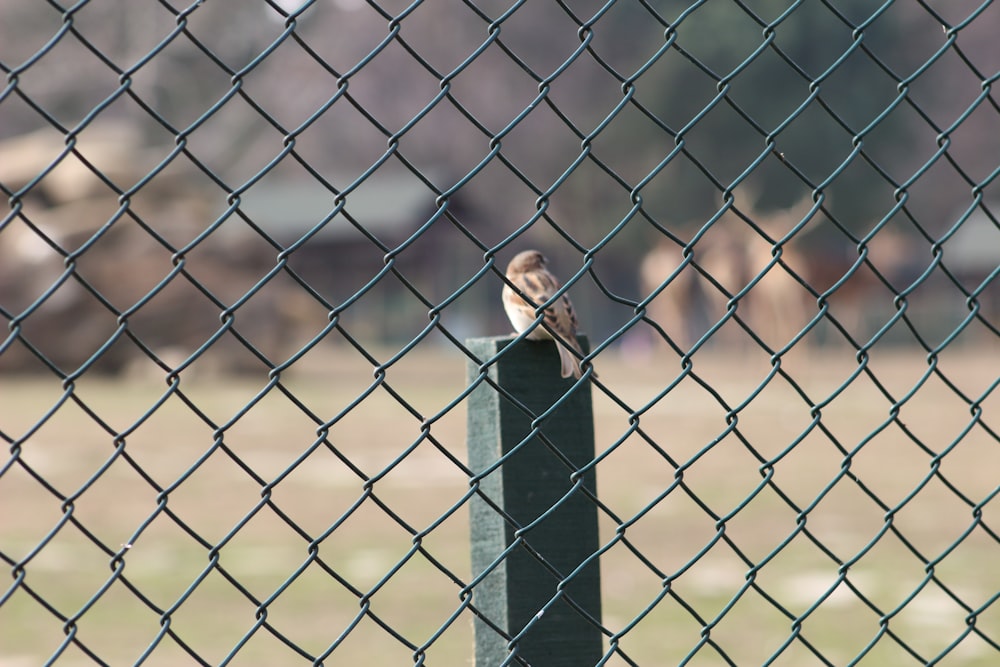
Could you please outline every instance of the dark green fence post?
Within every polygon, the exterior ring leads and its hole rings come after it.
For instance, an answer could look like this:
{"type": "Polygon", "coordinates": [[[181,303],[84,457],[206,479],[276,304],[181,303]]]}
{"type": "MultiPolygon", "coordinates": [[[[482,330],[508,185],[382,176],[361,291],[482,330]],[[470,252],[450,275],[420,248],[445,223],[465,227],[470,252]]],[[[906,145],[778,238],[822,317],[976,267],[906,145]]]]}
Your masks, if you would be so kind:
{"type": "MultiPolygon", "coordinates": [[[[532,523],[563,500],[561,505],[523,535],[526,544],[518,544],[474,590],[474,604],[508,635],[517,637],[532,620],[538,617],[513,648],[519,658],[534,667],[582,667],[596,664],[602,657],[602,636],[598,625],[601,607],[599,569],[596,558],[563,587],[566,595],[538,616],[559,590],[560,578],[570,574],[599,549],[596,504],[579,488],[563,501],[573,487],[572,472],[594,458],[594,437],[590,382],[583,383],[540,426],[545,436],[571,466],[536,436],[518,448],[531,429],[532,418],[487,383],[482,383],[468,398],[468,448],[471,469],[478,475],[504,458],[502,464],[480,480],[480,490],[518,525],[513,527],[499,511],[477,496],[470,505],[473,578],[486,571],[515,540],[516,529],[532,523]]],[[[525,341],[515,345],[488,371],[491,378],[537,416],[549,410],[572,387],[572,381],[560,377],[560,364],[554,343],[525,341]]],[[[512,654],[506,638],[477,617],[475,629],[476,667],[497,667],[512,654]]],[[[479,359],[490,359],[511,343],[513,336],[470,339],[466,345],[479,359]]],[[[479,368],[471,360],[467,368],[470,381],[479,376],[479,368]]],[[[597,491],[592,472],[582,482],[592,493],[597,491]]],[[[588,349],[586,338],[579,338],[584,350],[588,349]]]]}

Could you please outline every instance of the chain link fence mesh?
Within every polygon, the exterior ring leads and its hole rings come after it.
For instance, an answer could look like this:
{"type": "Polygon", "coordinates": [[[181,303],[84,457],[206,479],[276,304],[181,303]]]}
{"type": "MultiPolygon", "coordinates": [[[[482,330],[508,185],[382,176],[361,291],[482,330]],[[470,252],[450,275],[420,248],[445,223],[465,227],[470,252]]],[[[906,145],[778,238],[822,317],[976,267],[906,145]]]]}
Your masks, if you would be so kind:
{"type": "Polygon", "coordinates": [[[0,32],[0,184],[7,202],[0,225],[0,439],[0,560],[10,576],[0,587],[0,664],[469,664],[479,572],[470,571],[468,511],[479,473],[464,462],[465,415],[467,338],[509,331],[498,301],[505,261],[519,249],[541,247],[569,289],[594,349],[598,496],[605,665],[990,665],[1000,656],[1000,538],[997,534],[1000,226],[996,214],[1000,119],[995,2],[827,0],[393,3],[368,1],[4,2],[0,32]]]}

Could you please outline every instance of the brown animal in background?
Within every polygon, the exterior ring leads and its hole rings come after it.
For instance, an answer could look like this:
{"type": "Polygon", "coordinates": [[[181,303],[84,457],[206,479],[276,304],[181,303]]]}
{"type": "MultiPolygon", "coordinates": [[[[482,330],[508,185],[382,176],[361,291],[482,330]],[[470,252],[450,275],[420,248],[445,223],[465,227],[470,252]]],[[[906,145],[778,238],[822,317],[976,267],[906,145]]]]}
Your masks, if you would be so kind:
{"type": "MultiPolygon", "coordinates": [[[[682,247],[666,239],[648,253],[640,266],[640,280],[644,294],[649,294],[669,282],[649,305],[650,318],[664,329],[680,348],[687,349],[727,315],[729,310],[735,306],[737,316],[759,337],[773,349],[779,349],[788,343],[809,320],[809,293],[783,265],[775,260],[776,247],[735,213],[728,213],[716,221],[693,246],[691,261],[711,277],[710,281],[690,263],[670,278],[684,262],[682,247]],[[754,282],[753,286],[744,294],[736,296],[754,282]]],[[[769,214],[760,214],[742,209],[763,232],[776,239],[801,220],[813,205],[810,200],[805,200],[792,208],[769,214]]],[[[736,323],[727,323],[712,337],[713,341],[740,346],[748,344],[751,340],[736,323]]],[[[802,251],[787,244],[780,248],[781,261],[796,273],[805,272],[808,262],[802,251]]]]}

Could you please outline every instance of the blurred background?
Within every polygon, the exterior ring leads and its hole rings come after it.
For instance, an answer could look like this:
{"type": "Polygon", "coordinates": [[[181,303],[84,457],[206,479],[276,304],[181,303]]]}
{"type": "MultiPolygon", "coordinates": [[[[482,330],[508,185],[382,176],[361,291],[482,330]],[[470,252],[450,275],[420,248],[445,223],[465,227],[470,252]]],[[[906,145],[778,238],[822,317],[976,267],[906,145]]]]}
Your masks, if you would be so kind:
{"type": "MultiPolygon", "coordinates": [[[[527,3],[508,15],[506,3],[321,1],[316,3],[215,1],[187,6],[162,3],[89,2],[62,13],[55,4],[1,1],[0,58],[8,82],[0,100],[0,178],[6,201],[0,233],[0,309],[25,341],[67,373],[87,360],[118,331],[122,312],[136,341],[117,337],[93,367],[108,372],[150,365],[148,353],[176,364],[206,343],[226,319],[260,354],[278,364],[326,327],[333,309],[342,328],[360,341],[405,343],[427,325],[430,308],[460,293],[441,313],[442,323],[457,339],[509,331],[496,302],[502,283],[493,273],[468,284],[496,248],[498,269],[517,249],[540,247],[563,279],[579,278],[572,291],[585,330],[598,342],[617,332],[666,279],[649,313],[686,350],[725,313],[727,298],[766,273],[740,305],[747,323],[780,322],[761,338],[777,350],[814,319],[806,344],[862,344],[896,314],[895,297],[906,290],[908,326],[892,326],[884,341],[934,346],[961,328],[960,339],[983,337],[981,320],[962,330],[970,293],[995,328],[1000,237],[995,215],[1000,113],[987,81],[1000,67],[994,42],[1000,9],[968,1],[891,3],[876,10],[865,0],[790,5],[785,2],[527,3]],[[716,277],[713,283],[684,262],[682,247],[694,240],[693,259],[716,277]],[[579,273],[590,248],[597,248],[588,274],[579,273]],[[391,255],[393,272],[371,286],[391,255]],[[795,307],[766,311],[774,298],[795,307]],[[778,241],[783,263],[769,267],[778,241]],[[367,285],[363,298],[341,307],[367,285]]],[[[260,368],[259,357],[225,335],[194,362],[198,367],[234,370],[260,368]]],[[[19,342],[0,353],[0,369],[33,372],[46,365],[19,342]]],[[[642,324],[614,339],[640,354],[662,338],[642,324]]],[[[747,333],[729,325],[709,345],[737,344],[747,333]]]]}

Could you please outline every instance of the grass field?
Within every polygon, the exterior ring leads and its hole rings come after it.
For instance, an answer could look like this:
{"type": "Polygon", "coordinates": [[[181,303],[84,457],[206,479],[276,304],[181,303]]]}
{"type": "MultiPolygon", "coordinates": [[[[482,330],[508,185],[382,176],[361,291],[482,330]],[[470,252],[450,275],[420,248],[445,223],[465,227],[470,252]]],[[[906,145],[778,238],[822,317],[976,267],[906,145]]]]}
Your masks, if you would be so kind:
{"type": "MultiPolygon", "coordinates": [[[[413,665],[413,651],[364,615],[355,590],[367,593],[371,611],[416,647],[426,643],[460,606],[460,586],[420,554],[412,556],[412,530],[422,531],[452,509],[469,489],[467,475],[429,441],[420,441],[421,419],[439,414],[464,388],[464,358],[444,351],[412,353],[388,370],[387,383],[411,405],[406,409],[381,387],[338,418],[373,381],[371,367],[355,354],[332,352],[282,381],[309,414],[275,388],[261,396],[267,379],[185,376],[179,388],[199,413],[155,380],[80,379],[74,393],[104,424],[67,401],[32,431],[64,394],[57,381],[0,377],[0,431],[23,442],[18,457],[52,487],[51,492],[17,463],[0,474],[0,552],[11,575],[0,592],[0,667],[43,665],[71,634],[108,664],[197,665],[165,630],[169,628],[208,664],[259,665],[311,664],[260,625],[263,621],[314,658],[335,646],[324,665],[413,665]],[[339,583],[310,556],[309,540],[319,538],[318,557],[347,583],[339,583]],[[123,560],[114,560],[70,522],[69,515],[123,560]],[[329,447],[317,444],[317,420],[329,423],[329,447]],[[121,575],[161,611],[143,604],[114,572],[121,575]],[[363,479],[378,476],[368,492],[363,479]]],[[[942,354],[932,375],[924,354],[914,350],[876,351],[867,366],[882,388],[863,371],[842,391],[859,366],[850,352],[829,350],[791,357],[781,365],[799,387],[778,376],[765,383],[771,367],[764,355],[700,353],[692,369],[730,408],[689,377],[653,402],[682,371],[678,358],[660,354],[639,359],[608,354],[599,358],[600,380],[629,410],[594,388],[596,422],[599,497],[622,521],[643,514],[625,534],[660,571],[673,576],[670,589],[702,618],[701,623],[670,594],[648,610],[663,590],[661,578],[618,544],[601,559],[605,625],[616,633],[644,615],[621,639],[620,647],[641,666],[727,664],[711,644],[696,650],[704,634],[737,665],[821,665],[802,639],[836,665],[916,665],[942,656],[938,665],[987,666],[1000,662],[1000,543],[996,540],[1000,442],[986,427],[1000,428],[999,356],[996,349],[963,348],[942,354]],[[650,439],[683,469],[683,483],[715,517],[679,488],[660,498],[675,479],[675,466],[638,434],[627,436],[631,410],[650,439]],[[770,461],[771,486],[761,486],[763,460],[770,461]],[[734,548],[718,537],[718,516],[734,548]],[[850,564],[839,586],[837,561],[850,564]]],[[[463,505],[421,540],[426,550],[461,582],[470,580],[467,508],[463,505]]],[[[472,664],[472,615],[465,610],[426,649],[426,665],[472,664]]],[[[430,433],[451,456],[466,460],[464,403],[432,423],[430,433]]],[[[94,664],[79,648],[70,644],[55,665],[94,664]]],[[[602,515],[602,540],[612,540],[618,524],[602,515]]]]}

